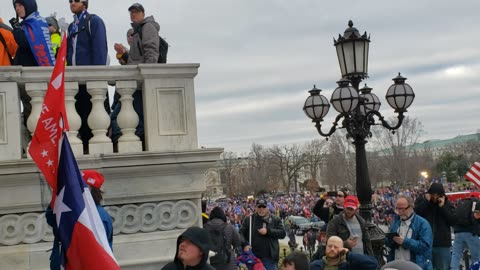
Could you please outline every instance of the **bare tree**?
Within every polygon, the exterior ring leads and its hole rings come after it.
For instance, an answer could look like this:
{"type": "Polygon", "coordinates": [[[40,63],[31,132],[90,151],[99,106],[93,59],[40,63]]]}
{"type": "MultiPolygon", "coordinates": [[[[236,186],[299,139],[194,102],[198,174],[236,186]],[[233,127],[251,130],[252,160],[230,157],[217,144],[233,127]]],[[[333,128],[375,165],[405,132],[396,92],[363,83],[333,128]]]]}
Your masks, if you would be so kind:
{"type": "Polygon", "coordinates": [[[310,178],[318,182],[319,175],[319,171],[326,157],[326,150],[327,140],[322,140],[317,139],[309,142],[304,145],[303,150],[305,154],[305,167],[309,172],[310,178]]]}
{"type": "Polygon", "coordinates": [[[325,164],[324,175],[326,179],[325,183],[331,187],[347,186],[352,190],[355,186],[355,153],[352,145],[345,137],[345,132],[341,131],[338,132],[329,138],[327,146],[328,153],[325,164]]]}
{"type": "Polygon", "coordinates": [[[294,190],[297,191],[297,183],[300,171],[303,167],[305,162],[305,155],[302,151],[301,147],[296,144],[292,144],[294,145],[275,146],[270,149],[270,152],[274,158],[272,160],[277,167],[281,173],[282,181],[287,190],[289,190],[293,181],[294,184],[294,190]]]}
{"type": "MultiPolygon", "coordinates": [[[[423,133],[422,125],[419,119],[407,117],[403,121],[402,126],[394,132],[392,132],[384,128],[373,128],[374,137],[371,141],[377,145],[383,158],[381,159],[386,175],[390,181],[400,183],[411,183],[418,179],[419,168],[413,163],[411,159],[414,151],[412,146],[416,144],[423,133]]],[[[392,118],[392,122],[397,121],[392,118]]]]}
{"type": "Polygon", "coordinates": [[[223,186],[224,184],[226,195],[231,198],[235,192],[238,188],[236,185],[238,182],[239,175],[238,174],[239,161],[237,157],[236,153],[230,152],[224,152],[221,157],[220,162],[220,173],[223,186]]]}

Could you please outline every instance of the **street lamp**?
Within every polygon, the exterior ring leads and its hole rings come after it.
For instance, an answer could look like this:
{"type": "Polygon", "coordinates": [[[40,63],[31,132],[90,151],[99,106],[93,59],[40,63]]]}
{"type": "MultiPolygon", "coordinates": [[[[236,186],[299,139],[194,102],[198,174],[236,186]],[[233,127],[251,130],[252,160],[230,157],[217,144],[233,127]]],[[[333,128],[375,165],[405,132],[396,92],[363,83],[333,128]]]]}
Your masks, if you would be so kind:
{"type": "Polygon", "coordinates": [[[370,129],[372,125],[381,125],[386,128],[393,131],[400,127],[408,108],[413,102],[415,95],[412,88],[405,83],[406,79],[399,74],[393,79],[394,83],[387,91],[385,98],[396,114],[398,121],[396,125],[392,126],[386,121],[379,111],[381,103],[378,97],[372,93],[372,89],[366,85],[359,90],[360,82],[368,77],[368,62],[370,38],[365,31],[362,36],[354,26],[350,20],[343,36],[339,35],[338,39],[334,40],[342,78],[337,82],[338,86],[333,93],[329,103],[327,98],[320,94],[322,90],[315,88],[309,91],[310,95],[305,102],[303,109],[307,116],[311,119],[320,135],[329,138],[337,129],[345,128],[347,132],[347,138],[351,139],[355,146],[356,154],[356,189],[360,204],[360,214],[368,223],[372,223],[372,209],[371,200],[372,190],[369,177],[365,146],[367,139],[372,136],[370,129]],[[338,113],[332,126],[328,132],[322,132],[322,121],[329,111],[330,103],[338,113]]]}

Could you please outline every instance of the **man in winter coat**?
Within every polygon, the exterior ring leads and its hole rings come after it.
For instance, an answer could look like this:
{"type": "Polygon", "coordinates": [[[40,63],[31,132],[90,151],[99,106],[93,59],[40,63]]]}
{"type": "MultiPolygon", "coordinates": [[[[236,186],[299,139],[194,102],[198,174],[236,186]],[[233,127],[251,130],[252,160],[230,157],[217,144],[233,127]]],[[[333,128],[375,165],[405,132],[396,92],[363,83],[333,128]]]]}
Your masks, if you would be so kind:
{"type": "Polygon", "coordinates": [[[398,233],[398,236],[386,237],[385,241],[387,246],[391,248],[391,251],[388,258],[388,261],[399,260],[405,260],[414,262],[424,270],[431,270],[433,269],[431,260],[433,239],[431,227],[427,220],[416,214],[413,209],[414,203],[412,198],[403,194],[397,195],[396,208],[396,214],[394,221],[389,229],[389,232],[398,233]]]}
{"type": "MultiPolygon", "coordinates": [[[[130,15],[132,30],[130,48],[128,52],[122,44],[115,44],[114,47],[117,53],[117,58],[119,57],[125,61],[127,65],[134,65],[144,63],[153,64],[158,63],[159,53],[159,34],[160,26],[155,20],[153,16],[146,17],[144,8],[140,3],[135,3],[128,8],[130,15]]],[[[139,122],[136,128],[135,134],[144,142],[144,125],[142,88],[140,88],[133,93],[133,107],[139,118],[139,122]]],[[[118,138],[121,132],[118,126],[112,126],[112,138],[118,138]]],[[[116,115],[112,115],[112,120],[116,122],[116,115]]],[[[113,109],[118,111],[118,107],[113,109]]],[[[119,102],[115,101],[113,102],[116,104],[119,102]]],[[[121,104],[116,105],[121,107],[121,104]]]]}
{"type": "MultiPolygon", "coordinates": [[[[107,65],[108,50],[107,45],[106,27],[102,19],[98,15],[91,14],[87,11],[88,7],[88,0],[70,0],[70,9],[74,16],[74,21],[68,26],[67,53],[67,65],[72,66],[97,65],[107,65]]],[[[93,135],[88,125],[88,117],[92,109],[91,96],[88,92],[85,85],[80,85],[79,91],[75,97],[76,99],[75,107],[82,121],[79,132],[83,145],[84,153],[88,154],[88,142],[93,135]]],[[[107,94],[105,98],[105,108],[108,114],[110,113],[110,108],[107,94]]]]}
{"type": "Polygon", "coordinates": [[[0,18],[0,66],[9,66],[11,65],[13,61],[13,57],[15,56],[16,52],[18,46],[13,35],[12,30],[12,29],[3,22],[2,18],[0,18]]]}
{"type": "Polygon", "coordinates": [[[208,255],[210,248],[209,232],[202,228],[196,227],[190,227],[178,237],[177,242],[176,254],[173,261],[165,265],[161,270],[183,270],[187,269],[192,270],[215,270],[212,266],[207,263],[208,255]]]}
{"type": "Polygon", "coordinates": [[[450,262],[451,256],[450,252],[451,244],[451,226],[453,226],[455,222],[455,215],[453,206],[445,195],[445,192],[442,184],[438,183],[433,183],[424,196],[418,198],[415,203],[415,213],[424,218],[428,221],[432,228],[433,234],[432,265],[434,270],[448,270],[450,266],[450,262]]]}
{"type": "Polygon", "coordinates": [[[371,256],[357,253],[350,252],[348,249],[343,247],[343,240],[336,236],[332,236],[328,239],[327,243],[325,256],[322,259],[313,261],[310,265],[310,270],[377,270],[378,264],[375,258],[371,256]]]}
{"type": "Polygon", "coordinates": [[[279,253],[279,239],[285,238],[286,234],[282,222],[279,217],[272,215],[267,207],[267,203],[265,199],[258,199],[256,203],[255,213],[249,217],[246,217],[243,221],[239,232],[243,241],[242,245],[245,252],[252,250],[255,256],[257,256],[262,262],[267,270],[274,270],[278,269],[279,253]],[[250,240],[250,232],[251,234],[251,243],[250,240]]]}
{"type": "Polygon", "coordinates": [[[322,220],[326,223],[327,223],[336,215],[337,215],[344,210],[343,209],[344,200],[346,196],[346,192],[344,191],[339,190],[338,192],[337,190],[337,196],[333,199],[335,199],[334,203],[331,205],[325,205],[326,202],[332,198],[329,198],[328,193],[326,193],[322,194],[320,198],[315,205],[313,209],[313,213],[322,220]]]}
{"type": "Polygon", "coordinates": [[[336,216],[328,223],[327,230],[327,238],[331,236],[339,236],[344,242],[344,247],[348,248],[352,252],[370,255],[374,256],[371,243],[367,230],[365,221],[357,212],[359,202],[356,196],[346,196],[344,203],[344,211],[336,216]]]}

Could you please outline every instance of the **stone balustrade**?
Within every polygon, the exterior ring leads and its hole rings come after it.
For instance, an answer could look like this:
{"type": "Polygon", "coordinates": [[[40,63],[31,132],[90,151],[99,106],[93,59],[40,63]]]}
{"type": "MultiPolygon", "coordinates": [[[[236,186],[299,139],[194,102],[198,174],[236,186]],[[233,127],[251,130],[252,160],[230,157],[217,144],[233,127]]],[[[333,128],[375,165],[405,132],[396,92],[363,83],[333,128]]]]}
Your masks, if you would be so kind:
{"type": "MultiPolygon", "coordinates": [[[[80,169],[96,169],[105,176],[104,191],[104,205],[112,218],[114,227],[114,254],[123,269],[158,269],[175,255],[176,238],[186,228],[193,225],[201,226],[201,197],[206,188],[205,173],[209,168],[214,166],[223,148],[198,148],[195,106],[194,79],[198,71],[199,64],[145,65],[136,66],[88,67],[67,67],[65,75],[65,103],[70,130],[68,136],[80,169]],[[94,136],[89,141],[88,154],[84,154],[82,143],[78,136],[81,120],[75,109],[75,97],[80,87],[84,87],[92,97],[92,111],[87,120],[94,136]],[[106,92],[114,90],[119,94],[122,105],[117,120],[122,132],[115,150],[111,138],[106,135],[110,124],[110,118],[104,107],[106,92]],[[139,88],[143,90],[145,149],[135,131],[139,119],[133,108],[132,94],[139,88]]],[[[44,218],[44,210],[51,199],[51,191],[35,164],[26,153],[29,137],[35,129],[49,81],[52,68],[24,67],[0,67],[0,259],[0,269],[49,269],[49,250],[52,246],[53,235],[44,218]],[[19,93],[24,91],[31,97],[31,113],[26,122],[22,119],[19,93]]]]}

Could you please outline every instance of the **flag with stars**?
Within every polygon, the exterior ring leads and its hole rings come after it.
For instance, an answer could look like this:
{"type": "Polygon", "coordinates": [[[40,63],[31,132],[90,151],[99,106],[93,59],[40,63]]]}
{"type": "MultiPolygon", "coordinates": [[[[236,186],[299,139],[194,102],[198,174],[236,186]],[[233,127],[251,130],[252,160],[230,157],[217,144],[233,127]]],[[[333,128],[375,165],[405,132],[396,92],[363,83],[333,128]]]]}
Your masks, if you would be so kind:
{"type": "Polygon", "coordinates": [[[53,212],[55,215],[61,243],[62,249],[64,256],[63,261],[66,270],[100,270],[121,269],[115,259],[107,239],[105,229],[100,217],[94,201],[88,187],[82,177],[67,137],[64,132],[60,143],[61,147],[60,156],[58,167],[58,177],[56,198],[53,208],[53,212]]]}
{"type": "Polygon", "coordinates": [[[465,176],[465,178],[480,188],[480,162],[474,162],[474,163],[470,169],[465,176]]]}
{"type": "Polygon", "coordinates": [[[64,34],[57,58],[43,103],[41,109],[41,113],[34,132],[29,149],[29,154],[35,162],[40,170],[55,193],[56,189],[58,161],[59,143],[60,138],[63,131],[68,129],[68,125],[65,108],[64,73],[65,69],[66,45],[66,39],[64,34]]]}

